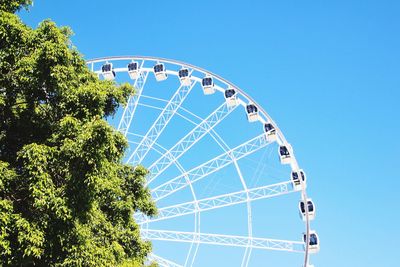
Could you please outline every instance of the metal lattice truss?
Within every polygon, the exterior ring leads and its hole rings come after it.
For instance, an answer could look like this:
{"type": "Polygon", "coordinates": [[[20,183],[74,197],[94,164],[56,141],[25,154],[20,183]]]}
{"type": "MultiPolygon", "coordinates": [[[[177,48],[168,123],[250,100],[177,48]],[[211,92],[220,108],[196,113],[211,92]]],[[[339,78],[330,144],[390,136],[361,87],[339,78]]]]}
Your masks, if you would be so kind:
{"type": "MultiPolygon", "coordinates": [[[[135,112],[139,101],[143,91],[144,86],[146,82],[149,72],[145,71],[141,71],[138,77],[135,81],[133,87],[134,85],[135,91],[133,95],[132,93],[129,97],[119,124],[118,126],[118,130],[123,134],[126,136],[133,118],[135,112]]],[[[143,61],[142,64],[143,66],[143,61]]]]}
{"type": "MultiPolygon", "coordinates": [[[[241,106],[246,113],[248,103],[253,103],[258,109],[258,115],[257,122],[263,124],[272,123],[276,131],[276,141],[278,145],[288,145],[284,136],[276,124],[263,108],[242,90],[227,80],[213,73],[190,64],[173,60],[149,57],[138,57],[134,56],[97,59],[88,62],[92,70],[99,75],[104,75],[102,69],[94,69],[95,65],[113,62],[112,69],[114,73],[128,72],[128,61],[141,63],[134,79],[135,94],[130,95],[118,125],[118,130],[123,134],[128,137],[130,127],[136,116],[136,110],[139,105],[158,110],[159,116],[145,132],[137,142],[128,141],[136,147],[128,157],[127,163],[135,166],[142,163],[149,151],[153,150],[160,155],[158,159],[150,165],[146,185],[150,185],[153,199],[160,204],[161,200],[185,188],[190,189],[192,197],[190,201],[169,206],[159,207],[157,216],[152,218],[140,213],[135,213],[135,219],[141,228],[141,234],[144,239],[187,243],[191,244],[185,259],[177,261],[165,258],[163,254],[150,253],[148,257],[149,262],[155,261],[161,266],[169,266],[173,267],[194,265],[197,252],[200,244],[204,244],[245,248],[241,266],[247,267],[253,249],[273,250],[304,253],[304,266],[309,266],[309,243],[310,223],[307,207],[305,222],[307,238],[305,242],[281,240],[257,237],[253,236],[252,212],[251,207],[253,201],[280,196],[301,190],[301,199],[307,199],[306,188],[294,188],[291,181],[287,181],[254,188],[248,188],[247,177],[243,177],[238,161],[243,158],[269,145],[272,141],[267,139],[265,133],[259,135],[234,147],[230,148],[220,136],[221,132],[216,132],[214,128],[227,117],[237,106],[241,106]],[[203,233],[200,222],[202,212],[213,210],[221,211],[225,207],[243,204],[246,203],[247,217],[247,236],[226,235],[214,233],[203,233]],[[215,91],[224,94],[228,87],[235,90],[236,105],[230,108],[225,102],[210,113],[206,118],[197,116],[190,108],[186,109],[181,106],[195,85],[203,82],[203,77],[212,77],[215,91]],[[242,185],[240,191],[199,199],[197,198],[194,183],[214,173],[218,177],[218,171],[231,164],[235,167],[242,185]],[[149,73],[154,73],[154,65],[161,63],[166,64],[165,74],[177,77],[180,85],[170,99],[159,99],[159,95],[146,97],[143,93],[149,73]],[[210,135],[223,152],[219,155],[189,170],[185,169],[179,162],[182,156],[206,135],[210,135]],[[194,125],[192,131],[183,133],[182,138],[171,147],[166,148],[157,142],[164,130],[176,114],[194,125]],[[150,229],[159,223],[152,222],[161,221],[158,225],[169,224],[166,220],[187,215],[193,215],[194,225],[192,232],[187,232],[164,230],[150,229]],[[171,165],[175,166],[181,174],[159,185],[156,179],[161,177],[171,165]],[[189,70],[190,85],[184,85],[179,72],[183,67],[189,70]],[[145,101],[151,97],[152,103],[161,100],[161,105],[150,105],[145,101]]],[[[293,153],[290,168],[294,170],[300,169],[293,153]]]]}
{"type": "Polygon", "coordinates": [[[150,253],[147,258],[148,258],[148,261],[153,261],[157,262],[160,266],[167,267],[182,267],[184,266],[175,263],[170,260],[168,260],[157,255],[153,253],[150,253]]]}
{"type": "Polygon", "coordinates": [[[140,224],[162,220],[168,219],[194,213],[200,211],[205,211],[240,204],[245,202],[274,197],[297,191],[293,187],[290,181],[250,189],[212,197],[194,201],[179,204],[158,209],[158,215],[153,218],[148,218],[144,220],[142,214],[136,214],[135,217],[138,223],[140,224]]]}
{"type": "Polygon", "coordinates": [[[238,160],[249,155],[254,152],[266,146],[271,143],[271,142],[266,139],[264,133],[226,152],[178,176],[159,186],[152,190],[152,195],[154,200],[157,201],[171,194],[188,186],[188,180],[192,183],[196,182],[201,179],[212,173],[213,173],[230,164],[235,160],[238,160]]]}
{"type": "Polygon", "coordinates": [[[151,182],[177,159],[181,156],[209,132],[230,113],[237,107],[229,107],[225,102],[221,105],[205,119],[201,122],[185,136],[181,139],[166,153],[149,167],[149,174],[147,178],[149,184],[151,182]]]}
{"type": "Polygon", "coordinates": [[[154,143],[158,138],[163,131],[170,120],[174,115],[183,102],[190,92],[196,82],[192,82],[189,86],[185,86],[181,85],[172,97],[169,103],[165,107],[159,116],[148,131],[147,133],[130,157],[128,158],[127,163],[134,165],[140,164],[141,162],[152,147],[154,143]]]}
{"type": "Polygon", "coordinates": [[[189,243],[196,242],[202,244],[241,247],[249,247],[258,249],[273,250],[293,252],[304,252],[303,242],[272,239],[266,238],[250,238],[246,236],[223,235],[219,234],[185,232],[175,231],[142,229],[142,238],[150,240],[157,240],[177,242],[184,242],[189,243]]]}

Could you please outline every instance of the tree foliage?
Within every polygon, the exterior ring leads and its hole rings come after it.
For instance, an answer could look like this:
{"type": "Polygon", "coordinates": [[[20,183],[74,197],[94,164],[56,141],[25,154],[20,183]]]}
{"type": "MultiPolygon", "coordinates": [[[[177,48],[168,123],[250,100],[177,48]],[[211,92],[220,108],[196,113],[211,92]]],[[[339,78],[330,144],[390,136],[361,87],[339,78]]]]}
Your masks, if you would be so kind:
{"type": "Polygon", "coordinates": [[[26,8],[27,9],[29,5],[33,4],[33,0],[0,0],[0,10],[9,12],[14,13],[22,8],[26,8]]]}
{"type": "Polygon", "coordinates": [[[142,265],[152,245],[140,239],[139,229],[132,216],[133,212],[140,211],[150,216],[155,214],[156,210],[148,189],[144,186],[146,170],[139,166],[135,169],[121,162],[127,145],[125,138],[105,121],[105,117],[113,115],[120,104],[124,104],[133,89],[129,84],[118,85],[109,81],[101,81],[88,70],[82,57],[70,42],[71,31],[67,28],[60,28],[48,20],[42,22],[35,30],[24,24],[14,12],[30,4],[30,0],[9,0],[0,2],[0,266],[137,266],[142,265]]]}

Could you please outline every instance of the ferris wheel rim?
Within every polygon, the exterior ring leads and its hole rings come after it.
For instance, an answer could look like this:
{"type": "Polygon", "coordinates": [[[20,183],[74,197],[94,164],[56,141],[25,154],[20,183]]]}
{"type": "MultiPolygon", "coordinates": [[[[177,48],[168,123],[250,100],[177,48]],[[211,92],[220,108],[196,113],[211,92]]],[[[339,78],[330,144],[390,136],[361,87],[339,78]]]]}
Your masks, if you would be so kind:
{"type": "MultiPolygon", "coordinates": [[[[247,101],[247,103],[252,103],[256,105],[260,112],[267,120],[269,122],[273,123],[280,138],[282,143],[286,145],[289,145],[283,133],[278,126],[276,122],[272,118],[264,109],[261,105],[258,105],[256,101],[242,89],[234,84],[228,80],[219,75],[205,69],[186,62],[170,59],[160,57],[144,56],[111,56],[107,57],[102,57],[91,59],[86,61],[86,64],[92,64],[92,72],[93,70],[93,65],[96,63],[112,61],[133,60],[142,60],[143,62],[148,61],[160,62],[190,68],[206,75],[210,75],[214,78],[238,91],[247,101]]],[[[304,262],[304,267],[308,266],[309,262],[309,257],[310,249],[309,238],[311,230],[310,229],[310,221],[309,214],[308,205],[306,205],[305,210],[305,221],[306,229],[305,233],[306,235],[305,246],[304,255],[305,253],[304,262]]],[[[302,199],[307,200],[307,194],[306,189],[304,183],[301,183],[301,191],[302,199]]],[[[293,152],[292,158],[293,162],[292,170],[299,169],[297,160],[293,152]]],[[[176,74],[173,75],[177,76],[176,74]]]]}
{"type": "MultiPolygon", "coordinates": [[[[106,62],[114,60],[118,61],[123,60],[147,60],[151,61],[167,63],[191,68],[197,71],[216,78],[227,85],[228,85],[237,90],[242,95],[250,102],[256,104],[258,108],[261,112],[268,120],[272,122],[277,126],[277,130],[281,135],[283,143],[288,143],[282,132],[269,114],[265,110],[262,106],[257,104],[257,103],[254,99],[238,86],[226,79],[219,75],[205,69],[192,64],[181,61],[159,57],[143,56],[134,55],[132,56],[120,56],[102,57],[91,59],[86,61],[87,64],[97,63],[106,61],[106,62]]],[[[295,157],[293,161],[296,161],[295,157]]]]}

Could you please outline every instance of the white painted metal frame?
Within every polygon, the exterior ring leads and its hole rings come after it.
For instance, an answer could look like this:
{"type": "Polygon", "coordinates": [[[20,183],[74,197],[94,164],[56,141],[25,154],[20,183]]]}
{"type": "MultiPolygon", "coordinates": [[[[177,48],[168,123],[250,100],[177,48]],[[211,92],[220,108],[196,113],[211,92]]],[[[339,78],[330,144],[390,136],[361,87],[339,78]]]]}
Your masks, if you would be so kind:
{"type": "Polygon", "coordinates": [[[152,190],[152,195],[155,201],[158,201],[163,198],[184,188],[189,185],[187,178],[189,179],[190,183],[194,183],[211,174],[234,162],[234,159],[238,160],[249,155],[254,152],[271,143],[266,140],[264,133],[216,157],[176,177],[171,179],[165,183],[157,187],[152,190]]]}
{"type": "Polygon", "coordinates": [[[168,241],[183,242],[191,243],[194,238],[200,243],[203,244],[217,245],[241,247],[250,247],[259,249],[284,251],[295,252],[304,252],[303,245],[305,243],[298,241],[292,241],[263,238],[251,238],[249,243],[249,237],[245,236],[224,235],[218,234],[202,233],[198,234],[190,232],[186,232],[163,230],[142,230],[143,239],[168,241]]]}
{"type": "Polygon", "coordinates": [[[173,163],[173,158],[177,159],[181,156],[203,137],[220,122],[232,111],[236,108],[234,107],[231,108],[227,106],[226,102],[221,105],[205,119],[201,122],[190,132],[176,143],[169,151],[155,162],[148,168],[150,173],[148,177],[148,183],[150,183],[171,164],[173,163]]]}
{"type": "Polygon", "coordinates": [[[151,261],[155,261],[160,265],[164,267],[183,267],[182,265],[176,264],[176,263],[161,257],[153,253],[151,253],[148,255],[148,259],[151,263],[151,261]]]}
{"type": "MultiPolygon", "coordinates": [[[[193,213],[195,214],[194,226],[195,232],[199,233],[200,231],[200,210],[197,204],[195,204],[193,213]]],[[[155,150],[158,154],[162,155],[166,153],[167,151],[166,149],[156,142],[155,142],[151,149],[155,150]]],[[[196,244],[192,244],[188,254],[188,259],[190,255],[194,261],[198,248],[198,243],[196,244]]],[[[185,173],[184,169],[177,159],[172,160],[176,166],[181,173],[185,173]]],[[[137,213],[134,215],[136,220],[140,221],[144,221],[145,219],[143,214],[137,213]]],[[[193,187],[192,184],[189,184],[191,193],[195,202],[197,201],[197,198],[193,187]]],[[[127,132],[132,135],[141,137],[141,138],[145,137],[137,134],[127,132]]],[[[158,263],[162,264],[167,264],[166,260],[158,263]]],[[[161,265],[164,266],[176,266],[174,265],[161,265]]],[[[136,145],[140,145],[137,143],[131,142],[136,145]]],[[[159,257],[158,256],[159,259],[164,260],[163,258],[159,257]]],[[[185,266],[187,265],[185,262],[185,266]]]]}
{"type": "Polygon", "coordinates": [[[190,86],[185,86],[181,84],[178,89],[173,96],[170,101],[153,124],[142,141],[128,159],[127,163],[134,165],[139,165],[149,151],[154,143],[158,138],[165,128],[168,123],[175,114],[177,110],[183,102],[188,95],[195,84],[193,81],[190,86]]]}
{"type": "Polygon", "coordinates": [[[290,181],[284,182],[270,185],[258,187],[231,193],[215,196],[208,198],[178,204],[158,209],[158,214],[156,217],[143,219],[142,214],[135,214],[135,218],[139,224],[147,223],[192,214],[196,212],[203,212],[209,210],[240,204],[245,202],[280,196],[286,194],[297,191],[292,186],[290,181]]]}
{"type": "Polygon", "coordinates": [[[126,136],[127,133],[129,129],[140,98],[149,73],[148,71],[142,71],[142,66],[143,68],[144,61],[142,61],[140,65],[139,74],[138,78],[135,80],[134,85],[135,93],[130,95],[128,99],[127,104],[124,109],[124,111],[119,124],[118,126],[118,130],[126,136]]]}
{"type": "MultiPolygon", "coordinates": [[[[304,242],[299,242],[258,238],[253,237],[251,233],[251,212],[250,203],[255,200],[289,193],[296,190],[290,187],[289,182],[285,182],[280,185],[272,185],[250,189],[243,183],[244,190],[238,192],[200,200],[196,200],[193,194],[194,201],[190,203],[183,203],[178,206],[161,208],[159,217],[152,219],[142,217],[142,222],[147,222],[161,218],[169,218],[190,213],[200,214],[201,211],[247,202],[248,210],[249,237],[243,237],[200,233],[200,219],[196,231],[192,233],[142,229],[142,237],[154,240],[161,240],[183,242],[197,243],[191,262],[186,259],[185,266],[193,264],[199,243],[219,245],[237,246],[246,247],[246,253],[243,259],[242,266],[247,266],[250,253],[253,248],[280,250],[295,252],[305,252],[304,266],[309,266],[309,244],[310,224],[308,206],[306,204],[306,229],[307,237],[305,249],[296,249],[303,246],[304,242]]],[[[178,70],[168,69],[166,74],[177,76],[182,65],[191,69],[191,74],[195,71],[198,75],[191,75],[192,84],[190,88],[185,88],[182,95],[174,99],[169,100],[165,108],[129,159],[130,163],[139,164],[153,146],[166,125],[179,108],[181,104],[196,82],[200,82],[203,76],[212,76],[214,80],[224,84],[224,86],[215,85],[215,89],[222,93],[229,87],[237,90],[238,104],[244,107],[250,102],[257,104],[243,90],[219,76],[198,67],[182,62],[160,58],[136,56],[128,56],[124,57],[111,57],[92,60],[87,62],[93,71],[99,74],[100,70],[94,70],[94,65],[102,62],[136,60],[141,62],[141,70],[139,78],[135,82],[136,94],[129,97],[128,103],[124,110],[118,129],[126,136],[144,87],[149,72],[153,72],[152,66],[146,67],[145,62],[153,63],[157,62],[174,65],[178,70]]],[[[152,193],[158,200],[181,189],[233,162],[242,180],[240,170],[237,164],[237,160],[268,144],[264,138],[255,137],[260,143],[244,147],[243,151],[232,149],[225,149],[225,153],[189,171],[185,171],[181,168],[182,174],[163,185],[154,189],[152,193]],[[211,162],[216,163],[217,168],[206,164],[211,162]]],[[[170,149],[167,157],[163,156],[153,164],[154,175],[147,181],[152,181],[159,175],[171,164],[179,165],[177,159],[189,149],[191,145],[198,141],[200,135],[195,135],[194,132],[201,129],[204,134],[213,133],[212,127],[208,128],[193,129],[193,135],[188,137],[184,146],[184,138],[181,139],[182,143],[176,146],[176,150],[170,149]]],[[[256,105],[259,109],[259,121],[262,123],[271,122],[277,131],[277,141],[279,145],[288,144],[284,136],[276,124],[260,105],[256,105]]],[[[148,257],[155,260],[162,266],[182,266],[151,253],[148,257]]],[[[291,169],[295,170],[299,169],[296,159],[292,154],[291,169]]],[[[301,192],[302,199],[306,200],[307,196],[304,183],[302,183],[301,192]]],[[[128,71],[126,67],[122,68],[113,68],[116,73],[128,71]]],[[[224,145],[223,139],[219,141],[213,136],[217,143],[224,145]]],[[[175,95],[179,93],[180,87],[175,95]]]]}

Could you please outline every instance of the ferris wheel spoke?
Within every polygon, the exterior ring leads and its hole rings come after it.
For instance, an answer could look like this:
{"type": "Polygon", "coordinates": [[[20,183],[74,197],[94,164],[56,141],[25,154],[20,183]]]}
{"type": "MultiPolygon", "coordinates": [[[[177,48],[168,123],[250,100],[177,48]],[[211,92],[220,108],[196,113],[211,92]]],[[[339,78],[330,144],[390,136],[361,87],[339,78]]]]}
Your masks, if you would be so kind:
{"type": "Polygon", "coordinates": [[[148,260],[151,261],[155,261],[160,265],[164,267],[184,267],[181,265],[177,264],[174,262],[170,260],[168,260],[153,253],[150,253],[148,256],[148,260]]]}
{"type": "MultiPolygon", "coordinates": [[[[268,145],[274,140],[288,151],[291,159],[290,165],[281,167],[285,172],[282,177],[290,176],[290,172],[300,169],[291,147],[282,132],[266,111],[241,89],[226,79],[207,70],[179,61],[153,57],[127,56],[95,59],[87,62],[89,66],[98,76],[108,80],[124,79],[126,73],[133,79],[136,92],[129,95],[126,105],[119,113],[118,130],[127,137],[139,114],[143,110],[157,114],[143,133],[128,141],[131,148],[126,155],[127,163],[134,165],[146,163],[150,172],[146,179],[146,186],[150,185],[153,200],[157,202],[159,213],[154,217],[148,217],[141,213],[134,213],[135,222],[140,226],[142,237],[148,240],[158,240],[154,253],[149,254],[146,263],[156,262],[161,266],[188,266],[199,265],[199,261],[196,257],[198,249],[202,255],[201,246],[219,246],[223,248],[240,247],[243,252],[242,258],[237,260],[237,265],[247,267],[256,249],[304,253],[303,266],[309,266],[309,253],[319,251],[319,239],[315,231],[311,230],[310,220],[314,219],[315,207],[311,199],[307,197],[306,187],[293,186],[294,180],[252,188],[248,188],[248,182],[237,161],[268,145]],[[275,204],[274,200],[293,202],[295,198],[285,198],[284,194],[290,194],[301,191],[301,200],[297,204],[305,225],[305,231],[302,239],[291,241],[254,237],[259,225],[253,223],[253,205],[275,204]],[[196,82],[202,85],[204,93],[222,93],[227,103],[243,106],[249,118],[256,118],[263,126],[263,134],[232,148],[225,142],[243,133],[230,131],[229,125],[222,125],[229,116],[237,115],[218,107],[205,117],[194,114],[200,109],[198,103],[201,99],[187,97],[196,82]],[[201,222],[202,215],[219,219],[229,208],[234,208],[243,220],[247,209],[247,231],[239,230],[244,236],[218,234],[217,230],[212,233],[202,233],[201,222]],[[202,179],[230,179],[230,172],[224,172],[226,166],[235,167],[242,186],[233,193],[208,195],[199,200],[197,196],[197,189],[207,192],[209,184],[198,182],[202,179]],[[158,81],[164,80],[167,76],[176,76],[181,83],[181,87],[176,86],[175,91],[168,91],[169,99],[162,99],[159,94],[147,97],[145,87],[149,73],[154,73],[158,81]],[[215,158],[195,163],[186,169],[180,164],[184,157],[186,162],[192,162],[189,157],[197,154],[192,152],[205,136],[212,138],[217,145],[205,151],[215,158]],[[161,135],[180,126],[181,117],[189,127],[189,131],[180,136],[175,135],[175,140],[165,138],[161,135]],[[178,257],[162,254],[162,247],[177,243],[170,242],[179,242],[186,247],[178,257]],[[162,224],[172,224],[176,227],[173,231],[160,229],[162,224]],[[164,177],[172,166],[174,176],[164,177]],[[195,226],[188,229],[186,223],[192,221],[195,226]],[[171,201],[159,201],[172,195],[171,201]],[[156,225],[160,225],[159,230],[152,230],[156,225]],[[101,63],[101,69],[96,69],[101,63]],[[172,145],[165,146],[166,142],[172,145]],[[189,232],[179,232],[185,230],[189,232]]],[[[257,175],[270,167],[252,169],[247,163],[244,170],[250,170],[257,175]]],[[[247,159],[254,163],[265,162],[265,156],[255,161],[251,155],[247,159]]],[[[210,107],[209,101],[205,97],[204,104],[210,107]]],[[[156,83],[164,88],[166,83],[156,83]]],[[[226,189],[225,183],[218,191],[226,189]]],[[[246,227],[244,223],[234,227],[246,227]]],[[[280,155],[284,154],[279,147],[280,155]]],[[[271,167],[275,168],[274,161],[271,167]]]]}
{"type": "Polygon", "coordinates": [[[157,240],[175,242],[193,243],[193,240],[201,244],[205,244],[225,246],[241,247],[268,250],[274,250],[292,252],[304,252],[303,242],[282,240],[265,238],[260,238],[243,236],[227,235],[204,233],[186,232],[163,230],[142,229],[141,232],[143,238],[150,240],[157,240]]]}
{"type": "Polygon", "coordinates": [[[196,82],[194,81],[188,86],[180,85],[178,89],[172,97],[159,116],[150,128],[143,139],[130,156],[127,161],[127,163],[134,165],[140,164],[155,142],[163,131],[170,120],[174,115],[192,89],[196,82]]]}
{"type": "MultiPolygon", "coordinates": [[[[159,144],[155,143],[155,148],[153,145],[152,149],[157,153],[161,155],[163,155],[167,150],[159,144]]],[[[178,160],[175,160],[174,163],[177,168],[178,168],[181,173],[185,173],[185,170],[178,160]]],[[[130,144],[138,145],[139,143],[138,142],[128,141],[129,145],[130,144]]]]}
{"type": "MultiPolygon", "coordinates": [[[[156,142],[155,141],[155,145],[152,148],[154,151],[161,155],[165,153],[167,150],[162,146],[156,142]]],[[[140,213],[136,213],[134,216],[137,223],[143,221],[148,219],[144,217],[146,216],[145,215],[140,213]]],[[[181,173],[185,173],[185,170],[178,160],[175,160],[174,163],[181,173]]],[[[193,189],[192,185],[190,185],[190,189],[192,194],[195,201],[197,200],[196,197],[194,189],[193,189]]],[[[198,207],[199,206],[195,206],[195,211],[193,212],[199,212],[198,207]]],[[[137,144],[137,143],[132,141],[128,141],[128,142],[133,144],[137,144]]],[[[132,133],[127,132],[130,134],[132,133]]],[[[132,134],[132,135],[136,135],[134,134],[132,134]]]]}
{"type": "Polygon", "coordinates": [[[205,177],[210,174],[215,172],[230,164],[232,164],[234,160],[238,160],[249,155],[273,142],[266,140],[264,133],[258,136],[226,152],[176,177],[157,187],[152,190],[152,195],[154,200],[157,201],[163,198],[188,186],[188,182],[193,183],[205,177]]]}
{"type": "MultiPolygon", "coordinates": [[[[200,121],[203,119],[189,110],[181,106],[179,109],[181,112],[177,111],[176,114],[177,115],[186,121],[194,125],[196,125],[199,123],[194,121],[185,114],[187,114],[200,121]]],[[[211,138],[225,151],[229,150],[228,146],[225,142],[213,128],[209,132],[211,138]]],[[[142,95],[142,98],[157,100],[159,101],[168,103],[168,101],[163,99],[146,95],[142,95]]],[[[158,107],[151,105],[142,103],[138,103],[139,106],[142,106],[158,110],[162,110],[163,108],[158,107]]]]}
{"type": "Polygon", "coordinates": [[[154,162],[149,168],[148,183],[151,183],[155,179],[169,166],[177,159],[183,155],[187,151],[195,144],[200,140],[225,118],[229,114],[237,107],[229,107],[225,102],[216,109],[205,119],[194,128],[185,136],[181,139],[166,153],[161,157],[154,162]]]}
{"type": "MultiPolygon", "coordinates": [[[[118,130],[123,134],[126,136],[130,126],[137,107],[139,101],[141,97],[149,72],[147,71],[141,71],[139,74],[138,78],[135,80],[134,85],[134,89],[137,91],[133,94],[131,94],[129,98],[126,106],[124,110],[120,121],[118,126],[118,130]]],[[[142,66],[144,62],[143,60],[142,64],[142,66]]]]}
{"type": "Polygon", "coordinates": [[[144,219],[141,213],[135,214],[136,221],[140,224],[163,220],[186,215],[200,211],[201,212],[209,210],[216,209],[239,204],[249,201],[253,201],[268,198],[276,197],[298,191],[298,190],[293,187],[291,181],[274,184],[240,191],[216,196],[208,198],[197,200],[161,208],[158,209],[158,214],[156,217],[144,219]]]}

